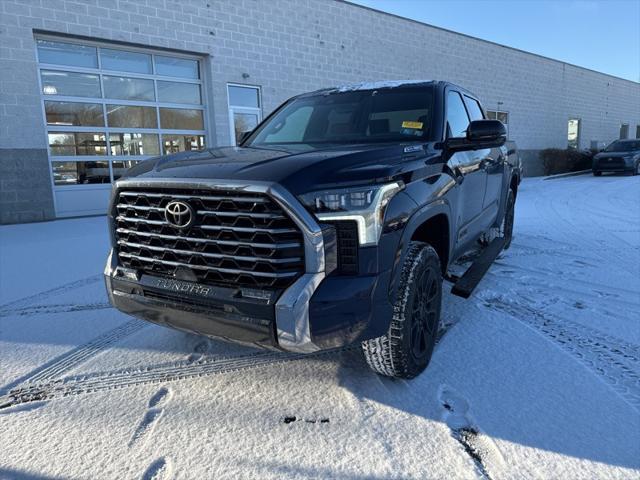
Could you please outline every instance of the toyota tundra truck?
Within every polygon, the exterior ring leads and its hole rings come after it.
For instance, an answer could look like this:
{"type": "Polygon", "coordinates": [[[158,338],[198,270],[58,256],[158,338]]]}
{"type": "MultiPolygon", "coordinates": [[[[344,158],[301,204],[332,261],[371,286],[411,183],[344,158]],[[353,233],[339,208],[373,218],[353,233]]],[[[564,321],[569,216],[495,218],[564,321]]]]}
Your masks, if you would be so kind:
{"type": "Polygon", "coordinates": [[[293,97],[278,108],[251,132],[246,132],[237,147],[213,148],[158,157],[138,164],[114,184],[108,215],[112,245],[104,274],[110,302],[121,311],[144,320],[209,337],[217,337],[290,352],[308,353],[360,344],[367,362],[378,374],[409,379],[423,372],[430,360],[439,329],[444,279],[453,286],[451,292],[467,298],[500,252],[511,244],[515,205],[521,173],[519,157],[501,122],[488,118],[476,95],[449,82],[408,81],[368,83],[320,90],[293,97]],[[473,250],[475,258],[466,271],[453,274],[456,261],[473,250]]]}

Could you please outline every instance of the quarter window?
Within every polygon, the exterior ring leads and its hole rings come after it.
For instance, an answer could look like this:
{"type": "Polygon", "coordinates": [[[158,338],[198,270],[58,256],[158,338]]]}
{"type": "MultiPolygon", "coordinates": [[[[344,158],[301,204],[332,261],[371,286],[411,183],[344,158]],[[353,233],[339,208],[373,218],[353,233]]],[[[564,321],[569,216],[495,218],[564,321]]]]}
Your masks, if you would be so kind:
{"type": "Polygon", "coordinates": [[[148,51],[78,43],[74,40],[37,39],[37,48],[44,114],[46,118],[49,150],[54,186],[62,188],[68,186],[108,183],[124,174],[125,170],[150,156],[205,148],[206,138],[199,59],[183,56],[161,55],[148,51]]]}
{"type": "Polygon", "coordinates": [[[252,131],[260,122],[262,118],[261,106],[260,89],[254,86],[234,85],[229,84],[228,87],[229,109],[229,118],[231,129],[231,140],[233,145],[237,145],[245,132],[252,131]]]}

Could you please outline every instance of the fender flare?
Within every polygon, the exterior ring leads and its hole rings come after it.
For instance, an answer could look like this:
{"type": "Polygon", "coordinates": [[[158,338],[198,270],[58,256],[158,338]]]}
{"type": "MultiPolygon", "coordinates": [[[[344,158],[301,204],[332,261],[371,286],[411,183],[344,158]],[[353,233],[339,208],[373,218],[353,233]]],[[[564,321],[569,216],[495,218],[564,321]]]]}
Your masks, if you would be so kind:
{"type": "Polygon", "coordinates": [[[407,249],[413,235],[420,226],[430,219],[440,214],[444,214],[448,221],[449,232],[448,233],[449,242],[448,249],[448,263],[452,249],[452,243],[454,240],[451,207],[446,199],[441,198],[425,205],[414,212],[407,222],[401,236],[395,256],[389,286],[389,299],[391,304],[394,305],[396,290],[399,282],[403,264],[406,256],[407,249]]]}

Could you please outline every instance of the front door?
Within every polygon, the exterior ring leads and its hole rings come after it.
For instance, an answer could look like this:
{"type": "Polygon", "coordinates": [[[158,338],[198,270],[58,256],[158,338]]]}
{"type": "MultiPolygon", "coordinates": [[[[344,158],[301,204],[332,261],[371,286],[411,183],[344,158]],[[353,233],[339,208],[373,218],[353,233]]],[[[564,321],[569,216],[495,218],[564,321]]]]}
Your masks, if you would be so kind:
{"type": "MultiPolygon", "coordinates": [[[[458,180],[458,209],[456,213],[457,237],[456,242],[462,249],[471,241],[475,240],[483,230],[482,219],[482,212],[487,180],[486,172],[483,167],[482,156],[472,150],[454,153],[447,163],[458,180]]],[[[446,98],[446,108],[447,134],[448,138],[464,137],[470,121],[468,113],[460,93],[453,90],[448,90],[446,98]]]]}

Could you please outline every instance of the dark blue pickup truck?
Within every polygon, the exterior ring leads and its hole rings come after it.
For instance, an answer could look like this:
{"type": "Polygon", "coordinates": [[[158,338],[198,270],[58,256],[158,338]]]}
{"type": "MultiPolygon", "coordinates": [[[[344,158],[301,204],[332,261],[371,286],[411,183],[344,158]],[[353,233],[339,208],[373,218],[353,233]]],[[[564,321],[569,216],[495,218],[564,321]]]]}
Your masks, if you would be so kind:
{"type": "Polygon", "coordinates": [[[112,248],[104,274],[110,299],[119,310],[149,321],[186,331],[295,352],[312,352],[360,343],[369,366],[381,374],[411,379],[425,369],[430,360],[439,327],[443,280],[453,283],[452,292],[467,298],[501,250],[509,247],[512,236],[514,209],[521,172],[516,146],[506,143],[505,127],[498,121],[488,119],[478,99],[471,92],[447,82],[410,81],[372,83],[325,89],[297,96],[281,105],[253,131],[245,134],[239,147],[215,148],[154,158],[136,166],[114,185],[109,214],[112,248]],[[464,274],[458,277],[449,272],[451,263],[480,245],[484,248],[464,274]]]}

